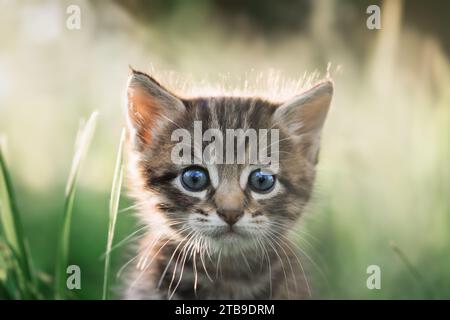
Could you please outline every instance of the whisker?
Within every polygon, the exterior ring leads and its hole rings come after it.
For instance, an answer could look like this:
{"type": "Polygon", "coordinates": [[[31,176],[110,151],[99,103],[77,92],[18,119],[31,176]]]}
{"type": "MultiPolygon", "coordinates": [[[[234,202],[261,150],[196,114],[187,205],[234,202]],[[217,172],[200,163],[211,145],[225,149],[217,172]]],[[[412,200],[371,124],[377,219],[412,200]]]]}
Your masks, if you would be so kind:
{"type": "MultiPolygon", "coordinates": [[[[190,244],[196,232],[194,231],[192,231],[189,238],[186,241],[182,248],[178,253],[173,272],[172,271],[172,276],[171,281],[169,285],[168,291],[168,295],[169,301],[173,295],[174,291],[171,295],[170,292],[171,288],[175,278],[177,269],[178,269],[178,264],[180,260],[180,256],[181,258],[181,262],[183,263],[183,267],[184,265],[183,260],[184,258],[187,246],[190,244]]],[[[182,277],[182,271],[180,276],[182,277]]]]}
{"type": "Polygon", "coordinates": [[[276,234],[269,230],[269,231],[273,236],[272,238],[275,244],[278,245],[284,254],[289,265],[294,282],[295,291],[298,292],[298,289],[297,282],[294,270],[292,265],[291,260],[288,255],[286,251],[282,245],[277,240],[276,234]]]}
{"type": "Polygon", "coordinates": [[[118,213],[123,213],[127,211],[135,209],[143,206],[142,204],[138,203],[135,204],[130,206],[119,210],[118,213]]]}
{"type": "Polygon", "coordinates": [[[268,234],[267,233],[265,234],[267,242],[269,245],[271,247],[278,258],[281,264],[282,270],[284,275],[286,288],[288,297],[288,299],[290,299],[290,295],[289,288],[286,271],[285,270],[283,261],[275,248],[272,244],[272,240],[270,239],[268,234]]]}
{"type": "Polygon", "coordinates": [[[249,271],[252,272],[252,270],[248,261],[248,260],[244,254],[241,247],[240,249],[239,247],[239,251],[249,271]]]}
{"type": "Polygon", "coordinates": [[[322,278],[326,283],[329,287],[329,283],[328,280],[325,275],[325,274],[322,269],[303,249],[296,243],[291,240],[293,239],[290,239],[287,237],[283,235],[283,237],[298,249],[311,263],[319,272],[322,278]]]}
{"type": "MultiPolygon", "coordinates": [[[[173,291],[172,292],[169,297],[169,300],[171,300],[177,289],[182,280],[183,275],[186,261],[187,260],[187,256],[188,250],[192,248],[193,239],[195,240],[196,235],[197,237],[197,233],[194,233],[193,237],[188,240],[188,244],[190,242],[189,246],[184,248],[183,252],[184,251],[182,259],[182,266],[181,266],[179,279],[173,291]]],[[[170,291],[170,285],[169,287],[169,293],[170,291]]]]}
{"type": "MultiPolygon", "coordinates": [[[[223,248],[221,247],[219,251],[216,265],[216,273],[215,277],[217,280],[218,276],[220,267],[221,256],[223,248]]],[[[221,274],[221,271],[220,272],[221,274]]]]}
{"type": "MultiPolygon", "coordinates": [[[[302,263],[301,263],[300,259],[294,250],[285,242],[285,245],[286,243],[288,249],[292,252],[298,263],[302,271],[303,277],[304,277],[308,292],[309,296],[311,297],[312,295],[308,280],[306,276],[306,273],[302,263]]],[[[280,235],[284,236],[284,235],[280,233],[280,235]]],[[[294,243],[290,241],[290,243],[294,244],[294,243]]],[[[289,240],[291,239],[287,238],[285,239],[289,239],[289,240]]]]}
{"type": "Polygon", "coordinates": [[[118,248],[122,245],[129,241],[138,239],[138,238],[142,237],[147,234],[144,233],[136,237],[133,237],[137,234],[143,230],[147,229],[148,227],[149,226],[145,225],[124,238],[117,243],[108,250],[103,253],[100,257],[100,259],[104,259],[106,255],[110,254],[113,251],[118,248]]]}
{"type": "Polygon", "coordinates": [[[209,274],[206,267],[204,259],[204,255],[205,251],[209,256],[209,242],[206,241],[208,240],[204,238],[202,239],[205,247],[205,250],[201,250],[200,259],[204,270],[206,275],[211,282],[213,282],[213,280],[209,274]]]}
{"type": "Polygon", "coordinates": [[[272,279],[272,269],[269,255],[264,245],[264,244],[260,239],[256,238],[258,242],[261,246],[262,251],[263,249],[264,255],[267,259],[268,266],[269,272],[269,299],[272,299],[273,292],[272,279]]]}
{"type": "MultiPolygon", "coordinates": [[[[152,257],[152,258],[149,263],[141,267],[141,271],[139,275],[134,281],[131,285],[130,287],[134,287],[136,284],[144,274],[145,272],[150,266],[153,261],[158,255],[159,253],[169,242],[174,240],[176,236],[179,236],[179,234],[175,234],[170,237],[157,251],[152,257]]],[[[147,259],[150,253],[150,249],[146,255],[146,259],[147,259]]],[[[179,231],[179,232],[183,232],[188,228],[184,228],[179,231]]],[[[156,245],[157,241],[154,241],[152,248],[156,245]]],[[[158,240],[161,238],[162,234],[156,239],[158,240]]]]}
{"type": "Polygon", "coordinates": [[[159,289],[165,276],[172,261],[178,249],[183,243],[194,231],[191,231],[186,237],[182,239],[174,250],[161,276],[157,287],[159,289]]]}

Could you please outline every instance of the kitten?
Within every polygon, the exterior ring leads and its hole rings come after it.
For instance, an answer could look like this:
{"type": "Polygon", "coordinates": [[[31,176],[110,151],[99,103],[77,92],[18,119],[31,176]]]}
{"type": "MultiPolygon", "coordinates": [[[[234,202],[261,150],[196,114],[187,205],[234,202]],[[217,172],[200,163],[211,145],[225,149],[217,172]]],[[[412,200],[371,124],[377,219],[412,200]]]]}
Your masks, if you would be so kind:
{"type": "MultiPolygon", "coordinates": [[[[129,172],[132,193],[140,208],[139,217],[149,230],[139,242],[134,271],[129,274],[125,298],[130,299],[301,299],[310,297],[309,285],[295,246],[288,234],[294,227],[311,195],[318,156],[320,136],[332,97],[333,83],[328,79],[283,103],[275,103],[258,98],[220,97],[207,97],[184,99],[167,90],[147,74],[132,70],[127,88],[129,172]],[[276,155],[275,172],[257,163],[206,163],[203,159],[192,164],[179,164],[173,162],[173,150],[179,141],[173,139],[174,130],[182,129],[196,136],[194,123],[201,123],[203,135],[208,129],[213,128],[224,134],[230,129],[274,130],[278,133],[277,150],[270,148],[271,156],[276,155]]],[[[186,150],[194,152],[208,143],[204,138],[186,150]]],[[[249,137],[244,142],[244,153],[249,153],[249,137]]],[[[233,146],[232,151],[236,153],[238,148],[233,146]]]]}

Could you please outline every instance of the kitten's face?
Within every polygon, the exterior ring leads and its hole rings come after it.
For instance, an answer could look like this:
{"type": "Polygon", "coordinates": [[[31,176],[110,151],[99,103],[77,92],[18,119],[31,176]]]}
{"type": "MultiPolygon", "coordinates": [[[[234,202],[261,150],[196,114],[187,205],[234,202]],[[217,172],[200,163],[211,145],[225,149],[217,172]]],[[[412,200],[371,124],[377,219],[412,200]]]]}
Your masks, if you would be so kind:
{"type": "Polygon", "coordinates": [[[155,228],[180,239],[199,238],[198,244],[207,243],[214,249],[224,249],[228,252],[238,252],[259,246],[262,241],[271,241],[281,238],[295,224],[311,194],[321,128],[330,103],[332,88],[330,82],[326,82],[284,104],[276,104],[254,98],[213,97],[184,100],[176,97],[146,75],[135,71],[130,80],[128,91],[129,105],[129,130],[133,157],[134,161],[130,163],[135,173],[136,195],[141,205],[141,214],[144,220],[155,228]],[[215,129],[224,139],[222,145],[215,145],[216,149],[223,152],[223,158],[206,161],[201,154],[212,140],[203,136],[209,129],[215,129]],[[232,148],[227,144],[228,132],[233,129],[242,129],[246,132],[254,131],[257,135],[268,131],[267,140],[261,139],[253,140],[253,147],[248,137],[241,150],[237,140],[232,148]],[[180,145],[180,139],[173,139],[175,130],[187,132],[192,138],[181,142],[190,145],[188,161],[174,161],[174,148],[180,145]],[[252,150],[266,150],[270,159],[269,163],[248,156],[252,150]],[[244,161],[237,161],[239,152],[245,152],[244,161]],[[225,161],[227,153],[232,154],[234,161],[225,161]],[[272,135],[277,139],[271,141],[272,135]]]}

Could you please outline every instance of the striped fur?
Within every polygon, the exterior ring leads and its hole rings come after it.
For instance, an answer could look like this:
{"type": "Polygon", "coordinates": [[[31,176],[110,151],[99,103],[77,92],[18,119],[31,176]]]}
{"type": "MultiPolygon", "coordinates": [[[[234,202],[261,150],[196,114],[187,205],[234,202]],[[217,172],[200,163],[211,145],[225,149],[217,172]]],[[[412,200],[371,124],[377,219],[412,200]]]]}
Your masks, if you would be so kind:
{"type": "Polygon", "coordinates": [[[139,209],[138,216],[149,230],[139,241],[136,255],[126,281],[125,299],[302,299],[311,296],[304,263],[289,235],[300,218],[312,192],[321,130],[331,99],[332,81],[326,81],[285,103],[274,103],[255,97],[210,97],[183,99],[169,92],[149,76],[134,70],[130,78],[128,90],[128,135],[130,189],[139,209]],[[275,128],[279,130],[279,171],[276,175],[278,192],[260,198],[246,187],[248,164],[215,164],[207,168],[212,181],[203,197],[197,197],[186,192],[175,183],[182,167],[171,162],[171,151],[175,144],[170,138],[174,129],[183,128],[192,132],[194,121],[201,121],[204,129],[215,128],[225,133],[225,129],[266,129],[275,128]],[[221,232],[229,227],[216,213],[225,207],[243,210],[243,215],[233,227],[234,233],[221,232]]]}

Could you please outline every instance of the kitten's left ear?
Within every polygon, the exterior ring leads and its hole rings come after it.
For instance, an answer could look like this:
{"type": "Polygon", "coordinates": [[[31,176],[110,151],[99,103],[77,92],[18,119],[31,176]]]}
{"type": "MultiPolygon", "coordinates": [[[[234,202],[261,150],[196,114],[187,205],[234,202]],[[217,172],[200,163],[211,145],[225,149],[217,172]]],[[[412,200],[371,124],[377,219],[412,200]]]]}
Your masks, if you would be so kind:
{"type": "Polygon", "coordinates": [[[305,92],[280,105],[275,112],[273,118],[275,123],[286,130],[293,140],[299,143],[304,153],[308,160],[315,164],[317,160],[320,143],[320,137],[323,125],[327,116],[333,93],[333,82],[329,80],[322,82],[305,92]]]}
{"type": "Polygon", "coordinates": [[[155,135],[155,131],[166,123],[173,121],[172,119],[179,116],[185,111],[185,107],[182,101],[147,74],[131,69],[131,73],[128,82],[127,90],[128,126],[135,144],[139,148],[151,143],[155,135]]]}

